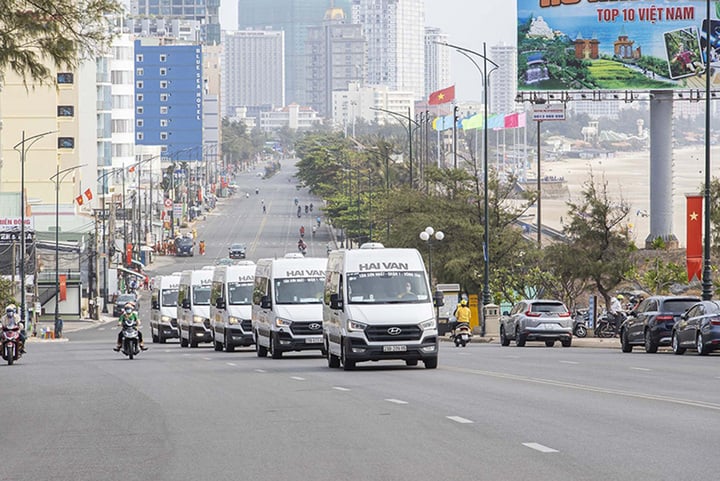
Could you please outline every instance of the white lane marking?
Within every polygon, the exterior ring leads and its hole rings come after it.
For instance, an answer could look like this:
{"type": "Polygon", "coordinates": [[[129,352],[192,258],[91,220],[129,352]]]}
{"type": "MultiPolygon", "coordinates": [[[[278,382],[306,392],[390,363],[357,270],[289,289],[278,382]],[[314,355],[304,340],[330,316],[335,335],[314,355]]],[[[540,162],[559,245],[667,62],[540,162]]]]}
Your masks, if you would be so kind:
{"type": "Polygon", "coordinates": [[[408,402],[397,399],[389,398],[390,399],[385,399],[385,401],[401,405],[408,404],[408,402]]]}
{"type": "Polygon", "coordinates": [[[268,371],[261,369],[260,369],[255,369],[254,371],[258,373],[264,373],[268,371]]]}
{"type": "Polygon", "coordinates": [[[335,390],[342,391],[350,391],[350,389],[348,388],[336,386],[332,388],[335,390]]]}
{"type": "Polygon", "coordinates": [[[634,367],[629,368],[632,370],[643,371],[651,371],[653,370],[648,368],[634,367]]]}
{"type": "Polygon", "coordinates": [[[525,446],[543,453],[554,453],[558,452],[558,451],[552,448],[543,445],[538,443],[521,443],[525,446]]]}
{"type": "Polygon", "coordinates": [[[299,381],[304,381],[305,379],[305,378],[297,376],[292,376],[291,379],[299,381]]]}
{"type": "Polygon", "coordinates": [[[168,353],[173,351],[169,349],[165,349],[163,352],[168,353]]]}
{"type": "Polygon", "coordinates": [[[189,353],[185,353],[181,355],[185,357],[191,356],[190,355],[189,353]]]}
{"type": "Polygon", "coordinates": [[[98,331],[103,331],[106,329],[104,327],[100,327],[99,329],[98,327],[98,331]]]}
{"type": "Polygon", "coordinates": [[[455,422],[463,424],[467,424],[474,423],[474,421],[458,416],[447,416],[447,419],[451,420],[455,422]]]}
{"type": "Polygon", "coordinates": [[[578,363],[580,362],[573,361],[559,361],[559,363],[574,365],[580,364],[578,363]]]}
{"type": "Polygon", "coordinates": [[[230,366],[234,366],[233,367],[237,365],[235,363],[227,362],[226,364],[230,366]]]}
{"type": "Polygon", "coordinates": [[[207,361],[211,361],[213,359],[209,357],[203,357],[203,359],[207,361]]]}

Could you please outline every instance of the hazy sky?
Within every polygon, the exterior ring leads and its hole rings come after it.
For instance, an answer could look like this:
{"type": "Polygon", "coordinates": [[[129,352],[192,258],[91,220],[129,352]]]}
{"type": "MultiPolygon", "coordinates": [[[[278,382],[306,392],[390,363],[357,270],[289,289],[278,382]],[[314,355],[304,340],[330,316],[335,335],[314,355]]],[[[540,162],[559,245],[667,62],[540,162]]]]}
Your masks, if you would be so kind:
{"type": "MultiPolygon", "coordinates": [[[[516,0],[425,0],[426,10],[426,25],[439,28],[449,35],[449,42],[481,53],[483,41],[487,43],[488,47],[499,43],[514,44],[516,36],[516,0]]],[[[453,53],[451,60],[453,81],[456,85],[456,97],[466,100],[481,98],[480,75],[470,61],[461,55],[453,53]]],[[[233,30],[237,29],[237,2],[232,0],[221,0],[220,18],[223,30],[233,30]]]]}

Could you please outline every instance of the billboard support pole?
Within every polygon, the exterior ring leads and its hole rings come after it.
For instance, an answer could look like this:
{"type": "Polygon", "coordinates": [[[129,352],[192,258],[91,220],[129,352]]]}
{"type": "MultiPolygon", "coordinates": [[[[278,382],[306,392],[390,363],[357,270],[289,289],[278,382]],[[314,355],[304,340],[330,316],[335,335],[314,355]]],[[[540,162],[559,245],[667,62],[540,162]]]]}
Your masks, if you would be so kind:
{"type": "Polygon", "coordinates": [[[704,214],[704,262],[702,286],[702,300],[711,300],[713,293],[713,285],[711,277],[710,242],[711,244],[711,199],[710,192],[711,176],[710,177],[711,158],[710,143],[711,113],[710,93],[711,81],[710,75],[711,71],[710,64],[711,66],[710,17],[711,7],[710,0],[706,0],[706,37],[705,108],[705,175],[704,198],[705,209],[704,214]]]}

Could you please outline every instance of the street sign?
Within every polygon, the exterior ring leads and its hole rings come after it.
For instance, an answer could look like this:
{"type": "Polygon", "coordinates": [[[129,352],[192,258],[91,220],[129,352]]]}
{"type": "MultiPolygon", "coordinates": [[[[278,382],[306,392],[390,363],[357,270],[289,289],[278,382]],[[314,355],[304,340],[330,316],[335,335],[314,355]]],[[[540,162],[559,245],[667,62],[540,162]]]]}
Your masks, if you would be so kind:
{"type": "Polygon", "coordinates": [[[172,208],[173,202],[170,198],[166,198],[168,199],[165,199],[164,204],[166,208],[167,209],[168,209],[172,208]]]}
{"type": "Polygon", "coordinates": [[[533,121],[561,121],[565,120],[565,104],[535,104],[533,107],[533,121]]]}

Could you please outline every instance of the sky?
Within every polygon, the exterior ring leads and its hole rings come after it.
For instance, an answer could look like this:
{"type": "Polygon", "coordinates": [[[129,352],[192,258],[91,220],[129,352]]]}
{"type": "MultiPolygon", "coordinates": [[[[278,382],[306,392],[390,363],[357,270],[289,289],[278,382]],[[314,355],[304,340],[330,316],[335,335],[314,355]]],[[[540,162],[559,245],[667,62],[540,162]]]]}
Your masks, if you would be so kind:
{"type": "MultiPolygon", "coordinates": [[[[510,45],[515,44],[516,34],[516,0],[425,0],[426,25],[439,28],[449,35],[449,42],[481,53],[484,41],[488,47],[502,43],[510,45]]],[[[466,100],[481,98],[481,79],[479,73],[468,59],[459,54],[454,53],[451,58],[452,81],[456,86],[456,98],[466,100]]],[[[237,2],[232,0],[221,0],[220,17],[222,28],[226,30],[237,30],[237,2]]]]}

